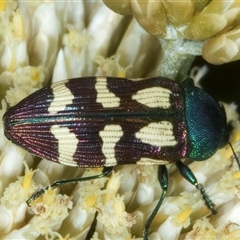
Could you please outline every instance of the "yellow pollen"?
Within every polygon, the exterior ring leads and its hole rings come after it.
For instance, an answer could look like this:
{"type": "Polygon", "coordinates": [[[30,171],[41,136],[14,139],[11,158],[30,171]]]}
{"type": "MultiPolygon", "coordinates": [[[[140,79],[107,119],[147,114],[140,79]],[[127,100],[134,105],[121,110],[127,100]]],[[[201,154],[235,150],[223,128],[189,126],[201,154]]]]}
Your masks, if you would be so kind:
{"type": "Polygon", "coordinates": [[[23,179],[22,186],[24,189],[28,189],[30,188],[32,184],[32,180],[33,176],[37,170],[37,169],[33,171],[31,170],[33,169],[29,169],[28,164],[27,166],[26,162],[23,162],[25,169],[25,175],[23,179]]]}
{"type": "Polygon", "coordinates": [[[186,209],[177,216],[179,222],[183,223],[184,222],[185,222],[192,212],[192,209],[190,208],[188,208],[186,209]]]}
{"type": "Polygon", "coordinates": [[[96,202],[98,197],[96,195],[92,195],[92,196],[87,197],[85,201],[88,206],[89,207],[93,207],[96,202]]]}
{"type": "Polygon", "coordinates": [[[22,40],[25,39],[25,31],[24,20],[22,16],[18,13],[16,13],[13,18],[14,33],[16,38],[18,38],[22,40]]]}
{"type": "Polygon", "coordinates": [[[39,79],[39,71],[38,70],[33,68],[31,71],[31,79],[35,81],[38,81],[39,79]]]}
{"type": "Polygon", "coordinates": [[[126,76],[126,70],[124,69],[120,69],[122,70],[118,70],[117,73],[117,77],[120,77],[125,78],[126,76]]]}
{"type": "Polygon", "coordinates": [[[97,167],[93,169],[95,170],[95,171],[100,173],[101,172],[103,171],[103,167],[97,167]]]}
{"type": "Polygon", "coordinates": [[[55,194],[56,190],[50,189],[48,189],[43,195],[43,203],[49,206],[53,204],[55,201],[55,194]]]}
{"type": "Polygon", "coordinates": [[[26,172],[26,173],[23,179],[22,186],[23,188],[28,189],[31,187],[33,175],[34,175],[34,171],[30,171],[26,172]]]}
{"type": "Polygon", "coordinates": [[[229,159],[233,154],[232,150],[229,145],[227,149],[225,149],[225,151],[223,153],[224,158],[229,159]]]}
{"type": "Polygon", "coordinates": [[[5,0],[1,0],[0,3],[0,11],[5,11],[6,9],[7,1],[5,0]]]}
{"type": "Polygon", "coordinates": [[[234,180],[235,178],[236,180],[240,179],[240,171],[235,172],[232,176],[234,180]]]}
{"type": "Polygon", "coordinates": [[[43,201],[43,195],[40,196],[40,197],[31,202],[31,206],[38,203],[42,203],[43,201]],[[33,203],[33,204],[32,205],[32,203],[33,203]]]}
{"type": "Polygon", "coordinates": [[[233,133],[231,141],[233,143],[237,143],[235,142],[239,141],[240,137],[240,131],[236,130],[233,132],[233,133]]]}

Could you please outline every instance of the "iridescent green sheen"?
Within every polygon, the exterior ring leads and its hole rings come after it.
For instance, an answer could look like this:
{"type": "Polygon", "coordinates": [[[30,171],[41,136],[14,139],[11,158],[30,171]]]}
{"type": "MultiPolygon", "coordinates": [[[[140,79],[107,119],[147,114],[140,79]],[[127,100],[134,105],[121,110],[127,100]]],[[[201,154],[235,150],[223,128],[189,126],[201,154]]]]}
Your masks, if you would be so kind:
{"type": "Polygon", "coordinates": [[[188,157],[194,160],[204,160],[208,158],[214,154],[217,150],[227,144],[229,136],[224,108],[218,104],[214,98],[213,98],[207,93],[201,89],[194,86],[192,79],[188,78],[181,85],[183,86],[185,93],[185,115],[190,147],[190,151],[188,157]]]}

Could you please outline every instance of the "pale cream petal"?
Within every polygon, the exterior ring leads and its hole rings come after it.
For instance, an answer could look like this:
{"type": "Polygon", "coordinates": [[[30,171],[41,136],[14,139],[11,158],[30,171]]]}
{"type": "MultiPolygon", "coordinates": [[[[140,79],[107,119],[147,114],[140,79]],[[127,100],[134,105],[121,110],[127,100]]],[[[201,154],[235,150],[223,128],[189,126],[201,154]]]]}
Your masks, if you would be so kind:
{"type": "Polygon", "coordinates": [[[145,1],[137,0],[131,0],[131,4],[132,12],[134,16],[141,26],[148,32],[153,35],[161,37],[164,37],[166,33],[166,19],[164,9],[160,0],[149,0],[145,1]]]}
{"type": "Polygon", "coordinates": [[[221,31],[226,31],[233,26],[237,24],[235,21],[240,13],[240,2],[236,0],[226,1],[221,1],[213,0],[200,12],[196,14],[193,19],[188,26],[185,32],[185,36],[193,40],[203,40],[207,38],[211,37],[215,35],[221,31]]]}
{"type": "Polygon", "coordinates": [[[183,24],[187,24],[193,17],[194,9],[194,1],[190,0],[184,0],[186,1],[178,0],[165,0],[167,1],[162,1],[162,2],[165,12],[167,19],[175,26],[179,26],[183,24]]]}
{"type": "Polygon", "coordinates": [[[209,62],[213,64],[221,64],[233,61],[240,59],[240,27],[236,27],[230,31],[209,39],[205,44],[203,48],[202,53],[203,57],[209,62]]]}
{"type": "Polygon", "coordinates": [[[113,11],[120,14],[125,15],[131,14],[131,9],[130,0],[121,0],[117,1],[113,0],[103,0],[103,1],[107,7],[108,7],[113,11]]]}

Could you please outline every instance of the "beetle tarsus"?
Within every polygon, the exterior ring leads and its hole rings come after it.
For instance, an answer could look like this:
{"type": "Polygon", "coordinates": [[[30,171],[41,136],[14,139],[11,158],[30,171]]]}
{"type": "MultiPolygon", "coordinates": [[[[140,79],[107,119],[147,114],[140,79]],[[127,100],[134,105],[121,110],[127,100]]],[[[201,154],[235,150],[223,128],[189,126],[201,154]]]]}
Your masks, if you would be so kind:
{"type": "Polygon", "coordinates": [[[214,204],[210,198],[207,194],[202,184],[199,184],[195,176],[189,167],[181,162],[182,161],[176,161],[176,165],[178,169],[181,174],[188,182],[192,184],[199,190],[202,195],[205,202],[207,206],[212,212],[214,214],[218,213],[216,212],[218,211],[214,208],[214,204]]]}
{"type": "Polygon", "coordinates": [[[32,195],[30,198],[28,198],[26,202],[29,207],[31,202],[36,200],[37,199],[42,195],[44,194],[47,189],[49,189],[49,186],[45,186],[47,187],[41,189],[34,193],[32,195]]]}
{"type": "Polygon", "coordinates": [[[44,194],[44,192],[50,188],[53,188],[68,184],[79,182],[81,182],[91,180],[108,176],[111,174],[114,168],[115,167],[111,166],[109,167],[104,167],[101,174],[96,175],[92,176],[76,178],[71,179],[59,180],[55,181],[52,185],[48,186],[47,186],[32,194],[32,195],[26,202],[29,207],[32,201],[34,201],[42,195],[44,194]]]}
{"type": "Polygon", "coordinates": [[[202,194],[203,198],[205,202],[205,203],[210,210],[211,210],[213,214],[217,214],[217,211],[214,206],[215,206],[214,204],[206,192],[202,184],[198,184],[197,189],[199,189],[201,194],[202,194]]]}

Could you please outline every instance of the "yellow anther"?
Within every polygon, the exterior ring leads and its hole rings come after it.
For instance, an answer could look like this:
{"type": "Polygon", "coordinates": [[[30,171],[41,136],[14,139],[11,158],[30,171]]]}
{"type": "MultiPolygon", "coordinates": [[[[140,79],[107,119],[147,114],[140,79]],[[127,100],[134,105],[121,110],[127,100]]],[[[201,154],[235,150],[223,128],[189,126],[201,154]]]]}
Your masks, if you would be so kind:
{"type": "Polygon", "coordinates": [[[38,81],[39,79],[40,74],[39,73],[38,69],[34,68],[32,68],[31,73],[31,79],[35,81],[38,81]]]}
{"type": "Polygon", "coordinates": [[[7,1],[5,0],[1,0],[0,3],[0,11],[5,11],[6,9],[7,1]]]}
{"type": "Polygon", "coordinates": [[[13,24],[15,37],[21,39],[21,40],[25,39],[25,31],[24,20],[22,16],[23,15],[21,15],[17,12],[18,13],[14,14],[13,20],[13,24]]]}
{"type": "Polygon", "coordinates": [[[49,206],[50,206],[54,203],[56,199],[55,194],[56,196],[56,190],[50,189],[48,189],[43,195],[43,203],[49,206]]]}
{"type": "Polygon", "coordinates": [[[240,171],[238,171],[232,174],[233,179],[237,179],[236,180],[240,179],[240,171]]]}
{"type": "Polygon", "coordinates": [[[180,213],[177,217],[179,222],[184,223],[190,215],[192,213],[192,209],[190,208],[188,208],[186,209],[180,213]]]}
{"type": "Polygon", "coordinates": [[[85,200],[86,203],[88,207],[93,207],[96,202],[98,198],[96,195],[90,195],[92,196],[88,196],[85,200]]]}

